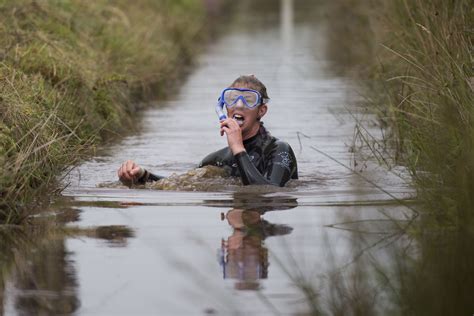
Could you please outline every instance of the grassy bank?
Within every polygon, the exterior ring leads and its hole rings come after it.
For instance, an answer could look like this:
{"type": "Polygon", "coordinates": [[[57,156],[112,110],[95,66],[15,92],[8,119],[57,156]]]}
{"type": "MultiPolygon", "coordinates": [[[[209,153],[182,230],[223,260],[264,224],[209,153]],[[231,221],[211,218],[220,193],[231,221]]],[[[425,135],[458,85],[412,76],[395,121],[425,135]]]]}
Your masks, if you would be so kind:
{"type": "MultiPolygon", "coordinates": [[[[377,143],[385,148],[384,155],[390,152],[393,163],[406,165],[410,171],[420,199],[425,202],[427,218],[433,224],[445,228],[474,227],[474,91],[473,56],[474,8],[469,0],[450,1],[434,0],[425,1],[391,0],[374,0],[370,2],[348,0],[340,2],[333,12],[341,12],[344,7],[351,8],[343,14],[348,22],[357,21],[350,30],[350,38],[369,37],[371,41],[359,41],[350,57],[345,56],[341,61],[349,60],[358,63],[357,75],[366,78],[370,105],[378,111],[382,124],[390,131],[387,138],[377,143]]],[[[340,24],[330,28],[341,34],[340,24]]]]}
{"type": "Polygon", "coordinates": [[[379,68],[385,79],[387,116],[396,140],[396,148],[405,164],[409,167],[420,197],[425,201],[433,224],[449,227],[474,226],[474,123],[474,103],[472,81],[473,75],[473,54],[474,8],[469,0],[443,1],[439,0],[421,1],[396,0],[387,5],[387,12],[392,12],[387,28],[394,31],[393,36],[385,46],[381,61],[383,67],[379,68]]]}
{"type": "MultiPolygon", "coordinates": [[[[474,44],[474,8],[471,1],[413,0],[342,0],[328,4],[328,54],[337,73],[356,78],[365,107],[369,110],[369,124],[362,114],[356,130],[362,158],[368,151],[370,158],[378,161],[389,169],[401,164],[409,170],[412,183],[422,204],[415,205],[420,215],[414,222],[409,214],[406,220],[393,220],[389,209],[380,208],[380,213],[386,215],[387,220],[368,219],[356,211],[344,219],[341,228],[351,234],[349,252],[353,260],[343,260],[344,265],[331,264],[335,268],[322,277],[311,279],[295,266],[287,272],[305,297],[310,315],[356,314],[367,315],[455,315],[468,313],[474,307],[468,294],[474,283],[472,270],[474,259],[471,245],[474,239],[474,94],[473,54],[474,44]],[[382,139],[373,132],[378,126],[382,131],[382,139]],[[373,113],[378,115],[377,126],[373,122],[373,113]]],[[[338,248],[328,242],[325,249],[333,250],[338,248]]]]}
{"type": "Polygon", "coordinates": [[[205,39],[209,27],[203,2],[188,0],[173,1],[163,0],[147,0],[135,2],[120,0],[112,2],[105,0],[86,2],[77,0],[55,1],[0,0],[0,183],[1,207],[0,222],[20,222],[30,212],[24,212],[26,205],[37,204],[42,193],[49,193],[57,175],[66,167],[76,162],[107,137],[130,127],[131,118],[139,108],[140,101],[166,94],[193,59],[196,47],[205,39]]]}

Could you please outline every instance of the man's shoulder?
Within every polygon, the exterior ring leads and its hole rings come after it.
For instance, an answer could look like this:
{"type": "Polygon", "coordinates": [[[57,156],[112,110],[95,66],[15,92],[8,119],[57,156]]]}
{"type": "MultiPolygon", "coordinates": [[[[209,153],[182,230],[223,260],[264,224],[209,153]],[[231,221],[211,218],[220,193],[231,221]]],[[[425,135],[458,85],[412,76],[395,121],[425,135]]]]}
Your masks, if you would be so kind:
{"type": "Polygon", "coordinates": [[[217,161],[221,162],[226,159],[230,156],[232,156],[229,147],[225,147],[209,154],[200,162],[199,166],[201,167],[207,165],[216,165],[217,161]]]}
{"type": "Polygon", "coordinates": [[[274,139],[273,141],[276,146],[287,147],[291,147],[288,142],[285,141],[277,138],[273,137],[274,139]]]}
{"type": "Polygon", "coordinates": [[[276,139],[274,143],[274,147],[273,153],[274,157],[278,160],[281,159],[285,160],[289,162],[296,163],[296,158],[294,153],[289,143],[285,141],[277,139],[276,139]]]}
{"type": "Polygon", "coordinates": [[[209,154],[208,156],[214,155],[217,156],[224,156],[230,153],[230,148],[228,147],[224,147],[216,151],[209,154]]]}
{"type": "Polygon", "coordinates": [[[275,148],[280,151],[291,151],[292,153],[292,149],[289,143],[283,140],[281,140],[277,138],[273,137],[272,143],[275,148]]]}

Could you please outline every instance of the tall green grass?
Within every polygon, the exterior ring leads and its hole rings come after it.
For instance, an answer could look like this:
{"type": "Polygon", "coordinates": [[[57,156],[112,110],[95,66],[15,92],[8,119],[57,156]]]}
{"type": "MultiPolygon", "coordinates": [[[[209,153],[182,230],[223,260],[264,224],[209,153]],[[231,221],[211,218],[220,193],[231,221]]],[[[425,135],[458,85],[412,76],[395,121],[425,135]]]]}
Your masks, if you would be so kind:
{"type": "Polygon", "coordinates": [[[328,51],[337,72],[358,79],[366,107],[378,115],[378,123],[383,130],[382,139],[370,132],[374,128],[361,119],[358,123],[358,144],[364,144],[362,150],[389,168],[395,165],[405,165],[410,172],[414,187],[424,205],[420,208],[421,220],[402,221],[389,219],[393,229],[393,234],[386,219],[380,221],[359,219],[355,212],[346,222],[344,229],[351,232],[351,249],[354,260],[339,268],[318,279],[313,279],[301,272],[296,264],[285,270],[303,295],[310,315],[386,315],[462,314],[472,310],[472,301],[467,293],[472,286],[473,255],[470,247],[474,234],[474,8],[469,0],[448,1],[438,0],[342,0],[328,4],[328,51]],[[376,252],[386,252],[379,256],[376,252]]]}
{"type": "Polygon", "coordinates": [[[158,0],[147,0],[136,2],[121,0],[114,1],[46,0],[40,1],[14,0],[0,0],[0,222],[18,223],[30,213],[24,207],[38,204],[44,192],[51,193],[50,185],[55,182],[55,178],[65,167],[75,163],[93,149],[95,145],[109,136],[123,131],[130,127],[134,115],[144,100],[166,94],[175,84],[192,60],[199,43],[207,37],[206,14],[202,1],[182,0],[178,1],[158,0]]]}
{"type": "Polygon", "coordinates": [[[381,72],[386,80],[386,103],[391,126],[397,141],[397,148],[410,170],[421,198],[426,202],[434,223],[446,226],[459,227],[466,224],[473,228],[474,219],[474,104],[472,80],[473,76],[473,54],[474,8],[471,2],[466,0],[454,1],[443,1],[439,0],[421,1],[396,0],[388,2],[387,9],[389,13],[387,29],[392,31],[392,38],[383,45],[384,52],[381,56],[381,72]]]}
{"type": "MultiPolygon", "coordinates": [[[[351,31],[351,38],[369,37],[372,42],[355,45],[356,49],[362,46],[365,50],[361,53],[357,50],[350,55],[358,65],[358,76],[362,75],[366,80],[370,106],[378,112],[382,125],[388,131],[386,139],[379,141],[377,145],[385,146],[385,150],[378,152],[372,149],[375,156],[391,153],[394,162],[408,167],[420,199],[425,202],[427,218],[435,225],[446,228],[474,227],[474,89],[473,58],[474,7],[469,0],[448,1],[440,0],[373,0],[369,1],[345,0],[338,4],[339,8],[351,8],[344,13],[345,21],[357,21],[351,31]]],[[[338,35],[342,33],[337,27],[332,26],[338,35]]],[[[369,134],[365,139],[373,140],[369,134]]]]}

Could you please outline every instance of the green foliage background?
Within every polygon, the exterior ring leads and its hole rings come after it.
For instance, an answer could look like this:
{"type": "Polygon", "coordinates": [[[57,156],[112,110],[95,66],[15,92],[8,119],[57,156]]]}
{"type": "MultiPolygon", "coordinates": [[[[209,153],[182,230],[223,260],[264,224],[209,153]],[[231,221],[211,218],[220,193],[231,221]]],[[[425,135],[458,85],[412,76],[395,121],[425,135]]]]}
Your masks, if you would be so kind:
{"type": "Polygon", "coordinates": [[[46,0],[41,1],[11,0],[0,0],[0,205],[1,209],[0,220],[7,222],[18,222],[29,213],[20,210],[34,202],[64,168],[74,163],[108,136],[130,127],[131,118],[138,109],[140,101],[166,94],[192,60],[195,50],[207,35],[205,26],[206,14],[202,1],[141,0],[136,2],[121,0],[114,1],[46,0]]]}
{"type": "Polygon", "coordinates": [[[435,226],[446,228],[474,227],[474,47],[474,8],[472,1],[464,0],[449,1],[439,0],[343,0],[330,4],[332,18],[329,22],[328,36],[333,39],[327,47],[337,69],[344,73],[354,75],[362,84],[368,105],[378,114],[380,126],[384,131],[385,139],[377,139],[363,126],[359,128],[361,141],[377,159],[389,168],[401,164],[408,168],[419,198],[425,204],[426,218],[435,226]]]}
{"type": "Polygon", "coordinates": [[[474,72],[473,55],[474,7],[471,1],[462,0],[454,1],[431,0],[427,1],[416,1],[398,0],[389,2],[387,8],[392,14],[387,27],[394,31],[384,48],[381,73],[385,81],[387,113],[396,139],[396,146],[405,164],[409,167],[420,197],[425,201],[432,223],[444,228],[450,227],[461,228],[474,227],[474,72]]]}

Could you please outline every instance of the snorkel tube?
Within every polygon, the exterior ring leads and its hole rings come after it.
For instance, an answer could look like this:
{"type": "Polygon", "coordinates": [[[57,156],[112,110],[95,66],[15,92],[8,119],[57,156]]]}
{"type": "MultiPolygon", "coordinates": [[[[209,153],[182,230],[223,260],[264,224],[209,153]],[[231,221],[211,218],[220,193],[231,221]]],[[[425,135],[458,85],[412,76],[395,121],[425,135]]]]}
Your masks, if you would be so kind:
{"type": "Polygon", "coordinates": [[[224,112],[223,107],[224,109],[224,104],[221,100],[220,96],[219,98],[215,108],[216,113],[219,119],[219,121],[222,121],[226,119],[227,117],[225,113],[224,112]]]}

